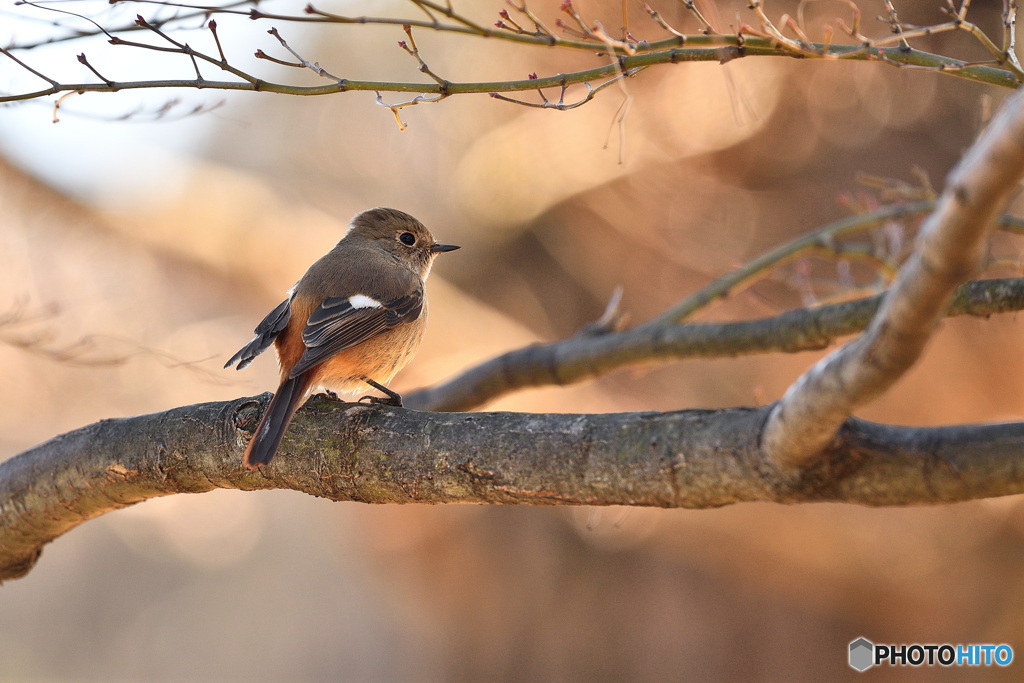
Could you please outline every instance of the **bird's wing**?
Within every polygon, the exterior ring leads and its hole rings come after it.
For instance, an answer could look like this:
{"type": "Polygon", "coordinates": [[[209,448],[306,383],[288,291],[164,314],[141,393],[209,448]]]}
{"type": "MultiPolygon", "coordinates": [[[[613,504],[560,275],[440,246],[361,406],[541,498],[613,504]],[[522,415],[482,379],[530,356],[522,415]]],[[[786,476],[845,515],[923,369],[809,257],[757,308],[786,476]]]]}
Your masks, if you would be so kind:
{"type": "Polygon", "coordinates": [[[291,296],[271,311],[255,329],[255,337],[228,360],[224,367],[228,368],[238,361],[238,370],[245,368],[257,356],[268,348],[287,325],[291,315],[291,296]]]}
{"type": "Polygon", "coordinates": [[[339,352],[359,344],[382,332],[418,318],[423,308],[423,287],[418,285],[412,292],[386,302],[381,302],[361,294],[348,297],[327,298],[311,313],[301,335],[306,349],[299,361],[290,371],[290,377],[295,377],[339,352]]]}

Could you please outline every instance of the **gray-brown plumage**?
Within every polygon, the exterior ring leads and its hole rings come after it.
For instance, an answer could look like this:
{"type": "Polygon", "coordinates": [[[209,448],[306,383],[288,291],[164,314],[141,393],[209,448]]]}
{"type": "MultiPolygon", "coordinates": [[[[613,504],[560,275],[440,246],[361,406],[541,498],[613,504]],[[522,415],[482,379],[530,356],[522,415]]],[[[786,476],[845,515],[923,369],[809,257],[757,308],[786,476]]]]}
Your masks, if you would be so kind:
{"type": "Polygon", "coordinates": [[[394,209],[376,208],[357,215],[343,239],[327,254],[311,266],[280,304],[255,328],[256,336],[226,363],[225,368],[237,363],[241,370],[273,343],[281,369],[281,383],[245,452],[244,463],[251,468],[270,462],[295,411],[319,388],[349,395],[369,384],[387,394],[387,398],[374,398],[370,400],[401,406],[401,397],[385,387],[408,362],[419,345],[427,317],[424,283],[436,255],[459,247],[437,243],[427,228],[410,215],[394,209]]]}

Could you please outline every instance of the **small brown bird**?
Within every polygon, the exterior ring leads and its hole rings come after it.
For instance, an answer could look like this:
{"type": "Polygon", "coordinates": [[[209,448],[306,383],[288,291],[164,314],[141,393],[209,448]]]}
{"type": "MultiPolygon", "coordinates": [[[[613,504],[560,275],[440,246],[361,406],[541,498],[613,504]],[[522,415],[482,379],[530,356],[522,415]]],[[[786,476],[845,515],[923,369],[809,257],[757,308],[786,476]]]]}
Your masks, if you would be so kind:
{"type": "Polygon", "coordinates": [[[386,394],[386,398],[368,397],[371,402],[402,406],[401,396],[385,386],[409,361],[420,343],[428,314],[424,286],[436,254],[460,248],[436,242],[427,228],[414,217],[395,209],[377,208],[355,215],[345,236],[330,252],[313,264],[290,291],[287,299],[280,304],[255,328],[255,337],[225,364],[226,369],[237,362],[240,371],[273,343],[281,370],[281,383],[244,454],[244,464],[251,469],[270,462],[295,411],[318,389],[353,395],[366,384],[386,394]]]}

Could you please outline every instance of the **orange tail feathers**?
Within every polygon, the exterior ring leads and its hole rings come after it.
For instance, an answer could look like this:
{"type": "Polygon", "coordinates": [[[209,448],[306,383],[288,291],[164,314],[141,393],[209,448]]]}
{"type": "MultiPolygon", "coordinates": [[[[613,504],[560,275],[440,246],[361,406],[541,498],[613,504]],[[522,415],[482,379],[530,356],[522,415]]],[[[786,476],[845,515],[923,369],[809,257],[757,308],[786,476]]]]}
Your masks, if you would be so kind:
{"type": "Polygon", "coordinates": [[[311,380],[311,373],[307,372],[287,380],[280,386],[272,399],[244,453],[243,461],[246,467],[252,469],[270,462],[277,450],[284,434],[296,410],[300,407],[311,380]]]}

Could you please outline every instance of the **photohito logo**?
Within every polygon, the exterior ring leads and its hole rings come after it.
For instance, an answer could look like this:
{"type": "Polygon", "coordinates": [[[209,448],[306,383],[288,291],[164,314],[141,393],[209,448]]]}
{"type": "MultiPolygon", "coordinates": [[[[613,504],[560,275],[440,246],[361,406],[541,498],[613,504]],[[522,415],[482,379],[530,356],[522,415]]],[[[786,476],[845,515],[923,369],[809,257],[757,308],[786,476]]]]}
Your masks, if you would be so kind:
{"type": "Polygon", "coordinates": [[[1007,666],[1013,662],[1013,650],[1009,645],[977,644],[959,645],[939,644],[874,644],[861,636],[849,644],[849,666],[862,672],[873,666],[885,663],[891,666],[990,666],[994,665],[1007,666]]]}

